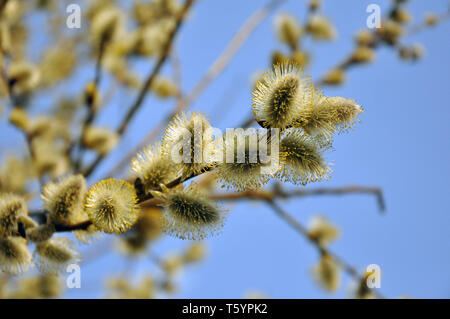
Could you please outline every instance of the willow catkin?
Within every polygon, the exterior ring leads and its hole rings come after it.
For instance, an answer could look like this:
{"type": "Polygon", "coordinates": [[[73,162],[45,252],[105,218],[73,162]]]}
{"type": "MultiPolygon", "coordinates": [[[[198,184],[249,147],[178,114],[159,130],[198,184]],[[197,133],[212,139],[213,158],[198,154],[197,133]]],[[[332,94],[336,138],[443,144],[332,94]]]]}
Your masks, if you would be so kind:
{"type": "Polygon", "coordinates": [[[34,253],[34,257],[35,263],[40,271],[46,273],[55,273],[64,272],[69,264],[81,262],[81,256],[78,251],[74,248],[71,240],[64,237],[58,237],[56,238],[37,243],[34,253]]]}
{"type": "Polygon", "coordinates": [[[336,38],[337,34],[336,30],[329,19],[323,16],[319,15],[314,15],[309,18],[306,28],[306,31],[310,33],[315,40],[331,40],[336,38]]]}
{"type": "Polygon", "coordinates": [[[4,238],[0,238],[0,270],[8,273],[17,274],[28,271],[28,269],[32,263],[32,257],[30,252],[26,244],[26,240],[21,237],[6,237],[4,238]]]}
{"type": "Polygon", "coordinates": [[[118,134],[110,129],[92,126],[88,126],[84,132],[82,138],[82,142],[85,147],[96,151],[101,155],[105,155],[109,153],[117,145],[119,138],[118,134]]]}
{"type": "Polygon", "coordinates": [[[312,98],[312,93],[313,87],[309,79],[304,77],[298,68],[291,64],[282,64],[274,66],[273,71],[265,74],[262,80],[258,81],[253,92],[253,109],[256,120],[264,122],[267,127],[284,129],[293,123],[297,118],[307,116],[310,111],[310,102],[312,98]]]}
{"type": "Polygon", "coordinates": [[[285,181],[291,182],[295,184],[305,184],[329,178],[331,170],[323,155],[323,150],[318,143],[305,134],[296,130],[290,130],[282,139],[280,143],[280,157],[282,161],[282,169],[278,172],[277,177],[285,181]]]}
{"type": "Polygon", "coordinates": [[[137,204],[137,196],[134,188],[130,183],[123,181],[110,178],[99,182],[90,189],[86,197],[85,207],[88,215],[93,224],[101,231],[108,233],[122,233],[131,227],[136,221],[139,215],[139,208],[137,204]]]}
{"type": "Polygon", "coordinates": [[[311,270],[313,276],[317,283],[328,292],[335,292],[339,288],[341,276],[339,265],[336,260],[331,257],[330,255],[326,254],[322,254],[321,258],[318,264],[314,266],[311,270]]]}
{"type": "Polygon", "coordinates": [[[180,164],[174,163],[168,154],[164,154],[160,143],[155,143],[154,145],[148,146],[140,152],[132,159],[131,170],[134,176],[135,177],[140,179],[146,192],[152,189],[159,189],[159,184],[166,184],[173,181],[175,179],[181,174],[181,168],[180,164]]]}
{"type": "Polygon", "coordinates": [[[308,232],[308,236],[313,240],[319,243],[322,247],[328,246],[331,242],[335,240],[339,237],[340,233],[338,228],[330,222],[324,216],[320,215],[316,215],[311,219],[308,232]]]}
{"type": "MultiPolygon", "coordinates": [[[[223,147],[224,157],[217,166],[214,171],[217,176],[218,182],[229,188],[235,188],[238,190],[243,190],[256,189],[267,183],[274,173],[269,170],[265,170],[270,164],[271,154],[269,153],[268,163],[261,162],[261,150],[259,144],[259,137],[255,130],[247,135],[242,129],[237,131],[229,132],[224,136],[224,142],[223,147]],[[232,156],[228,158],[230,151],[232,156]]],[[[270,146],[267,146],[269,152],[270,152],[270,146]]]]}
{"type": "Polygon", "coordinates": [[[55,232],[55,228],[54,224],[43,224],[36,227],[30,228],[26,230],[26,238],[32,242],[40,242],[45,241],[50,239],[55,232]]]}
{"type": "Polygon", "coordinates": [[[14,234],[17,230],[17,223],[19,216],[23,215],[27,215],[27,207],[25,201],[19,196],[11,194],[2,194],[0,197],[0,236],[9,236],[14,234]]]}
{"type": "Polygon", "coordinates": [[[192,174],[198,174],[213,164],[213,159],[215,152],[215,147],[213,137],[213,130],[210,124],[204,115],[196,112],[189,113],[191,114],[183,113],[176,115],[167,128],[163,140],[163,154],[168,157],[177,164],[181,164],[184,176],[188,176],[192,174]]]}
{"type": "Polygon", "coordinates": [[[82,175],[75,175],[64,178],[59,182],[51,182],[45,185],[42,195],[42,198],[44,202],[44,206],[49,212],[49,223],[62,223],[69,224],[81,221],[86,219],[86,215],[84,211],[84,201],[87,191],[87,187],[85,179],[82,175]]]}
{"type": "Polygon", "coordinates": [[[357,117],[363,112],[363,108],[354,101],[356,100],[340,97],[326,97],[320,94],[315,94],[312,105],[311,111],[308,117],[304,118],[299,118],[296,122],[294,126],[301,127],[304,131],[310,135],[322,134],[330,138],[337,131],[347,131],[353,127],[354,123],[358,121],[357,117]]]}
{"type": "Polygon", "coordinates": [[[184,190],[171,190],[163,194],[154,192],[156,196],[164,199],[164,212],[162,220],[162,227],[165,233],[182,239],[197,240],[219,233],[224,223],[224,213],[220,211],[215,202],[211,200],[204,194],[200,192],[191,184],[190,187],[184,190]]]}
{"type": "Polygon", "coordinates": [[[284,13],[277,16],[275,20],[275,26],[277,35],[280,41],[285,43],[291,47],[291,48],[295,49],[303,31],[299,23],[296,18],[289,14],[284,13]]]}

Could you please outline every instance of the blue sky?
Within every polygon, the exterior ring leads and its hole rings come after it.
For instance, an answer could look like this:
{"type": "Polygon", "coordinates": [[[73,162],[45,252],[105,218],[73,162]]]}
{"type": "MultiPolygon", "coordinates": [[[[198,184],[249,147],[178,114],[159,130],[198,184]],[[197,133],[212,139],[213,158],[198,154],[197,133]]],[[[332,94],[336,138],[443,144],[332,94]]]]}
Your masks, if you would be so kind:
{"type": "MultiPolygon", "coordinates": [[[[374,198],[367,195],[294,199],[282,202],[283,207],[305,224],[315,213],[322,213],[341,228],[342,236],[330,248],[348,262],[362,270],[368,264],[379,264],[382,270],[381,292],[388,297],[397,297],[404,294],[421,298],[450,298],[450,235],[449,164],[450,160],[449,91],[450,64],[449,22],[404,39],[405,43],[421,42],[426,48],[426,58],[414,64],[399,60],[396,53],[388,48],[378,49],[375,63],[350,70],[345,86],[324,89],[325,95],[352,97],[366,109],[354,131],[337,137],[329,157],[334,163],[332,180],[307,186],[308,188],[354,184],[379,186],[383,189],[387,206],[386,215],[380,215],[374,198]]],[[[273,298],[299,298],[346,297],[349,279],[344,275],[341,287],[335,294],[327,294],[315,285],[309,274],[310,267],[319,260],[316,250],[262,204],[251,202],[229,206],[230,213],[221,235],[207,240],[209,255],[203,263],[186,269],[179,280],[179,298],[241,298],[247,291],[258,290],[273,298]]],[[[275,40],[272,15],[256,30],[223,73],[194,104],[192,108],[209,114],[213,126],[223,129],[236,126],[251,108],[250,76],[256,71],[267,69],[272,49],[287,49],[275,40]],[[209,113],[218,104],[225,108],[219,117],[209,113]]],[[[183,69],[183,86],[186,91],[192,88],[219,54],[245,19],[265,2],[255,0],[231,1],[200,1],[179,35],[177,46],[183,69]]],[[[390,1],[329,1],[325,1],[323,13],[332,19],[339,33],[337,41],[322,43],[306,41],[305,46],[313,55],[313,62],[306,71],[315,80],[349,53],[353,45],[352,38],[356,30],[363,28],[367,17],[366,8],[369,3],[379,3],[383,11],[387,9],[390,1]]],[[[111,154],[96,176],[100,176],[170,110],[173,101],[162,102],[151,96],[136,117],[118,150],[111,154]]],[[[68,292],[68,297],[93,297],[101,295],[101,277],[121,273],[128,264],[116,254],[112,253],[82,267],[83,289],[68,292]]],[[[129,104],[131,94],[124,92],[100,118],[99,123],[114,125],[129,104]]],[[[424,12],[444,12],[448,1],[416,1],[408,5],[415,21],[420,21],[424,12]]],[[[165,236],[153,247],[159,255],[186,246],[187,242],[165,236]]],[[[289,11],[301,20],[305,15],[305,1],[286,1],[278,11],[289,11]]],[[[135,279],[152,269],[151,263],[144,258],[135,265],[135,279]]],[[[1,128],[2,146],[12,145],[12,141],[4,141],[3,136],[19,138],[13,130],[1,128]]],[[[80,85],[92,77],[92,72],[84,69],[80,73],[80,85]]],[[[138,62],[145,75],[152,67],[146,62],[138,62]]],[[[75,83],[69,91],[74,92],[78,89],[75,83]]],[[[170,67],[163,70],[170,75],[170,67]]]]}

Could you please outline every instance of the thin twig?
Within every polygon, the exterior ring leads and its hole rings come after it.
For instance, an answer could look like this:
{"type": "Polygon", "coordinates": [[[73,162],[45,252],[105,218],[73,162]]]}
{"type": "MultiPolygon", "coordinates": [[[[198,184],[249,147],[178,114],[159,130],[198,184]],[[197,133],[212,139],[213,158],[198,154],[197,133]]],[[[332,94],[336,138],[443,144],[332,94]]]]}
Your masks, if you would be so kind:
{"type": "Polygon", "coordinates": [[[211,197],[216,200],[229,200],[233,201],[244,200],[260,200],[285,199],[295,197],[305,197],[323,195],[336,195],[359,194],[367,194],[376,196],[378,207],[381,212],[385,212],[385,202],[383,197],[382,190],[378,187],[363,186],[355,185],[330,188],[332,187],[326,187],[311,189],[303,189],[285,190],[279,185],[278,184],[271,190],[252,190],[230,193],[222,193],[212,194],[211,197]]]}

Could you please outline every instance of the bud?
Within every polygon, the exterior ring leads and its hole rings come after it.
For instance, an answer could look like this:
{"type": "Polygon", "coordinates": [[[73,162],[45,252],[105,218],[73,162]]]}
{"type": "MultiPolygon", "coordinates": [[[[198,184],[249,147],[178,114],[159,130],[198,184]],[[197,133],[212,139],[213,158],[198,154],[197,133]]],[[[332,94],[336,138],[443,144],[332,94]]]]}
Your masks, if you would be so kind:
{"type": "Polygon", "coordinates": [[[9,122],[14,125],[18,128],[25,132],[26,132],[30,124],[30,120],[27,113],[21,108],[20,107],[16,107],[10,112],[9,122]]]}
{"type": "Polygon", "coordinates": [[[331,85],[335,85],[342,84],[346,79],[346,75],[344,70],[340,68],[332,70],[324,77],[323,82],[326,84],[331,85]]]}
{"type": "Polygon", "coordinates": [[[309,238],[319,243],[323,247],[327,246],[339,237],[340,233],[338,228],[327,220],[324,216],[320,215],[316,215],[311,219],[308,234],[309,238]]]}
{"type": "Polygon", "coordinates": [[[375,54],[373,49],[369,47],[365,46],[358,46],[353,54],[352,59],[353,62],[358,63],[365,63],[372,62],[374,59],[375,54]]]}
{"type": "Polygon", "coordinates": [[[275,20],[275,25],[277,34],[280,41],[289,45],[291,49],[297,48],[298,42],[302,34],[302,30],[298,22],[294,17],[290,15],[285,13],[286,14],[279,14],[275,20]]]}
{"type": "Polygon", "coordinates": [[[315,15],[310,17],[306,29],[313,37],[316,40],[331,40],[336,38],[336,31],[334,27],[328,18],[319,15],[315,15]]]}
{"type": "Polygon", "coordinates": [[[82,139],[83,146],[87,148],[92,149],[96,151],[101,155],[105,155],[109,153],[116,145],[119,139],[119,137],[117,133],[105,128],[103,128],[92,126],[88,126],[84,132],[82,139]]]}
{"type": "Polygon", "coordinates": [[[327,254],[323,254],[320,261],[317,265],[312,268],[312,274],[319,285],[329,292],[335,292],[339,288],[340,280],[341,279],[339,265],[331,256],[327,254]]]}
{"type": "Polygon", "coordinates": [[[161,77],[156,77],[153,82],[151,86],[151,90],[158,96],[161,98],[166,98],[170,97],[175,96],[177,95],[179,91],[178,88],[174,82],[167,78],[161,77]]]}

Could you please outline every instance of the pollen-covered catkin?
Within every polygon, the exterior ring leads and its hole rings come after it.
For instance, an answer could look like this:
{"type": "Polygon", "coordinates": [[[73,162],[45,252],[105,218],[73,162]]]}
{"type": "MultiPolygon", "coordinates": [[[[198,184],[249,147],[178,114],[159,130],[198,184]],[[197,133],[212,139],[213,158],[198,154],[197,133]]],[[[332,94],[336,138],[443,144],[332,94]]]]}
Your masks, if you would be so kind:
{"type": "Polygon", "coordinates": [[[151,86],[151,89],[158,97],[163,98],[168,98],[177,95],[179,90],[174,82],[168,78],[162,77],[156,77],[151,86]]]}
{"type": "Polygon", "coordinates": [[[224,221],[224,213],[219,210],[216,203],[209,199],[207,196],[196,190],[195,186],[191,185],[190,187],[184,190],[171,190],[166,194],[163,195],[165,199],[164,207],[165,207],[162,224],[163,229],[167,234],[175,236],[181,239],[197,240],[202,239],[210,235],[214,235],[221,231],[224,221]]]}
{"type": "Polygon", "coordinates": [[[116,145],[119,139],[119,137],[117,133],[109,129],[91,126],[88,126],[84,132],[82,138],[82,142],[85,147],[97,151],[101,155],[105,155],[109,153],[116,145]]]}
{"type": "Polygon", "coordinates": [[[42,198],[44,202],[44,206],[49,212],[49,223],[61,223],[69,224],[79,222],[87,219],[83,206],[85,197],[87,192],[87,188],[85,178],[81,175],[74,175],[65,178],[56,183],[52,182],[46,184],[43,190],[42,198]]]}
{"type": "Polygon", "coordinates": [[[51,238],[55,231],[55,229],[54,224],[43,224],[36,227],[30,228],[26,230],[26,238],[32,242],[40,242],[48,240],[51,238]]]}
{"type": "Polygon", "coordinates": [[[375,53],[373,49],[367,46],[358,46],[354,52],[352,56],[352,61],[356,63],[366,63],[371,62],[373,61],[375,57],[375,53]]]}
{"type": "Polygon", "coordinates": [[[363,109],[352,99],[340,97],[326,97],[320,94],[316,94],[312,105],[311,112],[307,118],[300,118],[295,125],[301,127],[306,132],[311,135],[321,133],[327,137],[331,137],[335,131],[345,131],[351,129],[357,120],[358,115],[362,113],[363,109]]]}
{"type": "Polygon", "coordinates": [[[296,49],[299,40],[302,34],[302,29],[298,22],[296,18],[289,14],[285,13],[277,16],[275,20],[275,26],[278,37],[280,41],[285,43],[291,47],[289,48],[296,49]]]}
{"type": "Polygon", "coordinates": [[[328,246],[331,242],[335,240],[339,237],[340,233],[338,228],[327,220],[324,216],[320,215],[315,215],[311,220],[309,228],[308,235],[312,240],[316,241],[323,247],[328,246]]]}
{"type": "Polygon", "coordinates": [[[329,292],[334,292],[339,288],[340,280],[340,273],[339,264],[330,255],[326,254],[322,254],[322,256],[319,263],[312,268],[312,274],[317,283],[323,288],[329,292]]]}
{"type": "Polygon", "coordinates": [[[311,111],[309,109],[312,96],[313,87],[309,78],[303,77],[299,69],[291,64],[275,65],[273,70],[265,74],[262,80],[258,81],[253,92],[253,110],[257,121],[263,122],[266,127],[283,129],[289,126],[297,118],[306,116],[311,111]]]}
{"type": "Polygon", "coordinates": [[[193,112],[189,114],[183,113],[176,115],[166,130],[163,140],[163,154],[168,157],[177,164],[181,164],[184,176],[188,176],[192,174],[198,174],[213,164],[213,159],[215,152],[215,147],[213,137],[213,129],[205,116],[197,112],[193,112]]]}
{"type": "Polygon", "coordinates": [[[85,207],[90,220],[101,231],[108,233],[122,233],[131,227],[136,221],[139,215],[139,208],[137,204],[137,197],[135,189],[130,183],[123,181],[110,178],[99,182],[90,189],[86,197],[85,207]]]}
{"type": "Polygon", "coordinates": [[[27,207],[25,201],[21,197],[11,194],[2,194],[0,197],[0,236],[9,236],[14,234],[17,230],[17,223],[19,215],[27,215],[27,207]]]}
{"type": "Polygon", "coordinates": [[[155,143],[155,144],[147,147],[136,155],[136,157],[132,159],[131,169],[135,178],[140,178],[146,192],[152,189],[159,189],[159,185],[171,182],[181,174],[181,168],[180,164],[174,163],[168,154],[164,154],[160,143],[155,143]]]}
{"type": "MultiPolygon", "coordinates": [[[[232,186],[238,190],[243,190],[256,189],[267,183],[274,172],[270,171],[268,167],[274,159],[271,155],[270,150],[270,146],[264,141],[266,148],[266,153],[269,154],[267,164],[261,161],[262,150],[260,147],[259,137],[255,130],[247,134],[242,130],[229,131],[224,137],[223,150],[224,154],[223,159],[217,166],[214,171],[217,175],[218,182],[230,189],[232,186]],[[228,157],[231,152],[232,157],[228,157]]],[[[268,139],[265,135],[263,138],[268,139]]]]}
{"type": "Polygon", "coordinates": [[[336,38],[337,31],[336,30],[329,19],[323,16],[318,15],[314,15],[310,17],[310,18],[307,24],[306,31],[312,35],[315,40],[331,40],[336,38]]]}
{"type": "Polygon", "coordinates": [[[0,238],[0,270],[8,273],[17,274],[28,271],[29,266],[32,264],[32,258],[28,248],[26,244],[26,240],[21,237],[7,237],[5,238],[0,238]]]}
{"type": "Polygon", "coordinates": [[[346,74],[344,70],[340,68],[338,68],[330,71],[326,74],[323,80],[324,83],[330,85],[338,85],[343,83],[346,79],[346,74]]]}
{"type": "Polygon", "coordinates": [[[37,266],[41,272],[48,273],[55,273],[62,272],[66,270],[67,265],[81,261],[81,257],[78,251],[73,246],[73,244],[70,239],[63,237],[57,237],[57,238],[37,243],[34,253],[34,259],[37,266]]]}
{"type": "Polygon", "coordinates": [[[288,181],[297,184],[305,184],[329,178],[331,170],[323,156],[323,150],[319,144],[311,138],[305,134],[296,130],[290,130],[282,139],[280,143],[280,157],[282,161],[282,169],[277,173],[277,177],[284,181],[288,181]]]}

